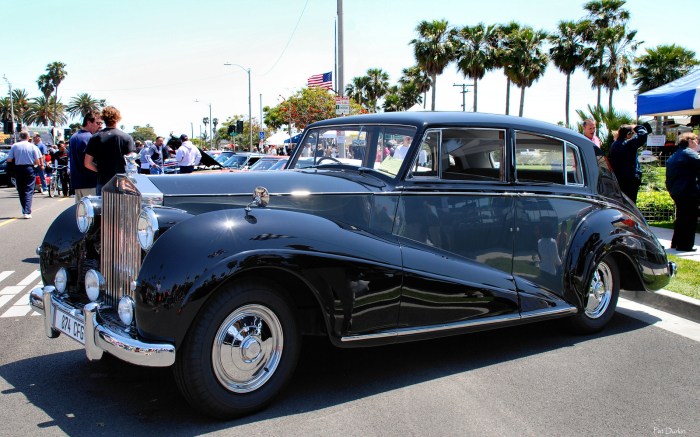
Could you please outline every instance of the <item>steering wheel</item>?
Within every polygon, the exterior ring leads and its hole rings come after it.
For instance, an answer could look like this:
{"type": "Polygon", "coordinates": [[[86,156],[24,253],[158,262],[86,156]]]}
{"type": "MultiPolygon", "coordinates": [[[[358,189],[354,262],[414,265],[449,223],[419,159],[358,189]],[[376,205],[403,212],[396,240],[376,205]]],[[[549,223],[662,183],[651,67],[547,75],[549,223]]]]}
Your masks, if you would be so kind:
{"type": "Polygon", "coordinates": [[[336,163],[341,164],[343,164],[339,160],[333,157],[329,156],[324,156],[322,157],[316,161],[316,164],[320,164],[322,161],[326,160],[330,160],[336,163]]]}

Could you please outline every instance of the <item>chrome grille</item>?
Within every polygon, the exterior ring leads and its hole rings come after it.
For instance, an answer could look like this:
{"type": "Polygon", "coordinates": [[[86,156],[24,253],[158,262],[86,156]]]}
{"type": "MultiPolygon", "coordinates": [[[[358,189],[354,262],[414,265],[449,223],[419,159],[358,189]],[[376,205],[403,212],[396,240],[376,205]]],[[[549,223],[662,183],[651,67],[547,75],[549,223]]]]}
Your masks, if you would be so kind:
{"type": "Polygon", "coordinates": [[[137,227],[141,206],[141,197],[138,191],[126,176],[119,175],[103,188],[102,195],[101,240],[101,271],[106,281],[106,290],[105,303],[115,306],[123,295],[132,295],[130,284],[135,280],[138,274],[141,262],[141,251],[137,238],[137,227]]]}

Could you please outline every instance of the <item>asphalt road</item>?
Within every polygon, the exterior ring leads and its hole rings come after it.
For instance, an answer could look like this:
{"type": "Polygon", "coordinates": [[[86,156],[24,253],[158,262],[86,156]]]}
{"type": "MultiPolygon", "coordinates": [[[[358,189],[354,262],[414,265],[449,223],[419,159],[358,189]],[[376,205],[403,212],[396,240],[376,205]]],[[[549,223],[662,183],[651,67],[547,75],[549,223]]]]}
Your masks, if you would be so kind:
{"type": "MultiPolygon", "coordinates": [[[[215,421],[192,412],[177,390],[169,369],[143,369],[110,359],[89,363],[79,345],[66,337],[51,340],[44,336],[40,317],[24,310],[27,292],[38,282],[36,249],[53,218],[72,204],[73,199],[53,199],[37,194],[32,220],[18,219],[20,210],[15,191],[0,187],[0,436],[52,435],[91,436],[108,435],[199,435],[203,434],[259,436],[444,436],[503,435],[507,436],[620,435],[625,436],[700,435],[700,337],[682,335],[681,323],[638,305],[617,313],[605,332],[590,336],[571,336],[564,321],[553,321],[490,332],[377,348],[340,350],[321,339],[306,340],[294,380],[271,407],[257,414],[230,422],[215,421]],[[661,330],[663,324],[676,326],[661,330]]],[[[697,331],[697,324],[683,325],[697,331]]]]}

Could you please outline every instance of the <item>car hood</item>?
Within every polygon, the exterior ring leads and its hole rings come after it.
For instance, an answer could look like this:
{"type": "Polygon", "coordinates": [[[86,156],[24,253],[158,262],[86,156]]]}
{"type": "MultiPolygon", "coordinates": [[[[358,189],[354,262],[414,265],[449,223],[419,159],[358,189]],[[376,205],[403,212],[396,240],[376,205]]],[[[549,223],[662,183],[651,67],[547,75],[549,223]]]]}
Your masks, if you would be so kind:
{"type": "Polygon", "coordinates": [[[255,188],[259,186],[266,187],[271,194],[287,194],[296,192],[321,193],[365,193],[381,191],[388,186],[386,182],[370,174],[355,171],[318,169],[304,170],[283,170],[271,172],[209,173],[196,173],[185,175],[165,175],[149,176],[150,180],[166,196],[194,196],[237,195],[250,196],[255,188]]]}

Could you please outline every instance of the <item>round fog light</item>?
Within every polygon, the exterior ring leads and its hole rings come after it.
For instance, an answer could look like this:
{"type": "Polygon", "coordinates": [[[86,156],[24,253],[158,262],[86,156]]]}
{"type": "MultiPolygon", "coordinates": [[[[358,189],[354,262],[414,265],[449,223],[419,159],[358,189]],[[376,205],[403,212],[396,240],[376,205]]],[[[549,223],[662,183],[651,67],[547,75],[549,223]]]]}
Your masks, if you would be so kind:
{"type": "Polygon", "coordinates": [[[57,272],[54,279],[54,285],[59,293],[63,293],[66,289],[67,281],[67,271],[62,266],[57,272]]]}
{"type": "Polygon", "coordinates": [[[118,306],[118,314],[120,319],[125,325],[129,325],[133,322],[134,314],[134,300],[129,296],[123,296],[120,300],[118,306]]]}
{"type": "Polygon", "coordinates": [[[97,271],[93,269],[91,269],[86,272],[85,279],[85,290],[87,295],[89,299],[93,302],[97,301],[99,297],[101,291],[105,290],[105,281],[103,276],[97,271]]]}

